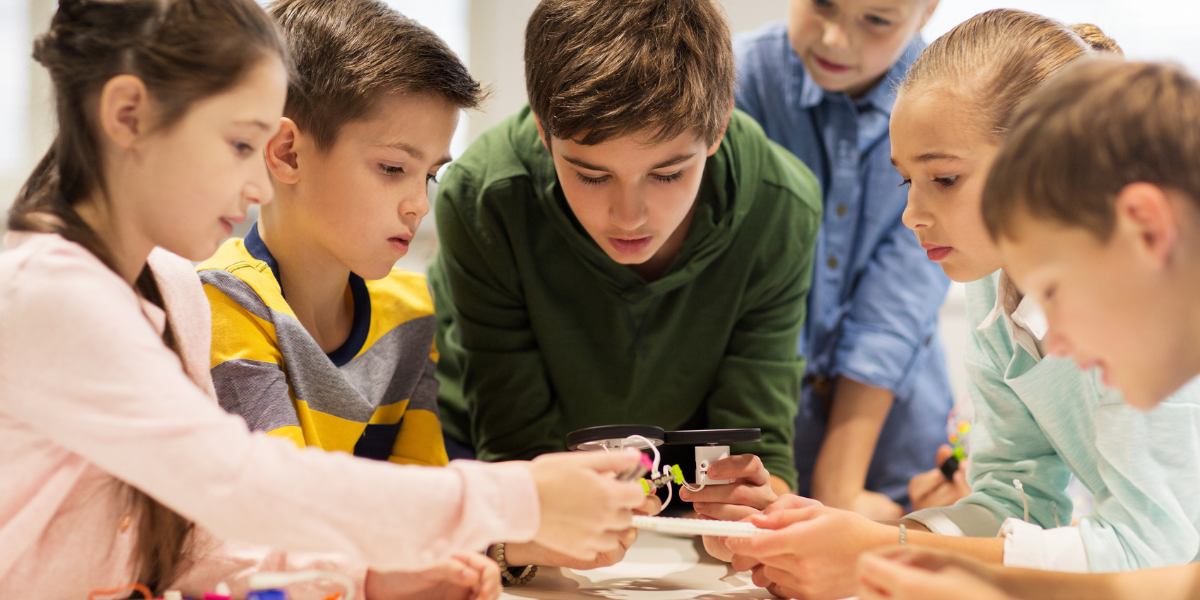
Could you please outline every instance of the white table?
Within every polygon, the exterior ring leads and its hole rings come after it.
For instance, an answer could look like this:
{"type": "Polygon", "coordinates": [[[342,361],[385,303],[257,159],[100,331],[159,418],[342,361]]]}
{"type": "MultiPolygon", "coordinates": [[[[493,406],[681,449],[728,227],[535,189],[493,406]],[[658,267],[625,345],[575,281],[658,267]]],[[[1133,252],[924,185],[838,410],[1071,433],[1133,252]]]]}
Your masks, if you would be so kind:
{"type": "Polygon", "coordinates": [[[547,600],[574,599],[648,600],[729,600],[774,599],[773,595],[753,584],[747,572],[738,573],[726,563],[714,559],[704,551],[700,538],[674,536],[647,531],[641,531],[637,542],[630,548],[622,562],[610,567],[586,571],[541,568],[532,582],[525,586],[505,588],[501,598],[506,600],[527,599],[547,600]]]}

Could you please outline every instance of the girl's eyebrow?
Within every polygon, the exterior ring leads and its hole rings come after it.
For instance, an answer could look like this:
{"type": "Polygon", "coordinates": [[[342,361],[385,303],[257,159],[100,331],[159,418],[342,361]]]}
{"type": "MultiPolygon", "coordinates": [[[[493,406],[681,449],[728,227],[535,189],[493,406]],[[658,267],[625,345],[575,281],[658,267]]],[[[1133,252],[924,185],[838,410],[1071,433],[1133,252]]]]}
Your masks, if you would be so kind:
{"type": "Polygon", "coordinates": [[[918,163],[926,163],[941,160],[962,160],[962,158],[956,155],[942,152],[929,152],[917,156],[914,160],[918,163]]]}
{"type": "MultiPolygon", "coordinates": [[[[922,164],[935,161],[950,160],[964,160],[959,156],[944,152],[928,152],[917,156],[913,159],[913,163],[922,164]]],[[[898,168],[899,166],[895,157],[891,157],[890,161],[893,166],[898,168]]]]}
{"type": "Polygon", "coordinates": [[[264,122],[260,120],[256,119],[245,119],[247,120],[236,121],[235,124],[238,125],[247,125],[254,126],[266,131],[270,131],[270,127],[264,122]]]}

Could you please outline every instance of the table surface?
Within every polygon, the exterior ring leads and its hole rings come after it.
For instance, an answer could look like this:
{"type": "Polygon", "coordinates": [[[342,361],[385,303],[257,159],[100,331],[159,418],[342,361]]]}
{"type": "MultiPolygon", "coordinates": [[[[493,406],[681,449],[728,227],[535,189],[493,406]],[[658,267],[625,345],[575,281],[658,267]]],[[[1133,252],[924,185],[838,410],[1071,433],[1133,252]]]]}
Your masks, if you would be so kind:
{"type": "Polygon", "coordinates": [[[749,572],[737,572],[728,564],[711,557],[704,550],[700,537],[677,536],[642,530],[637,542],[629,549],[623,562],[609,567],[585,571],[541,567],[532,582],[525,586],[505,588],[502,600],[526,599],[545,600],[555,599],[670,600],[684,599],[701,600],[727,600],[774,599],[773,595],[752,583],[749,572]]]}

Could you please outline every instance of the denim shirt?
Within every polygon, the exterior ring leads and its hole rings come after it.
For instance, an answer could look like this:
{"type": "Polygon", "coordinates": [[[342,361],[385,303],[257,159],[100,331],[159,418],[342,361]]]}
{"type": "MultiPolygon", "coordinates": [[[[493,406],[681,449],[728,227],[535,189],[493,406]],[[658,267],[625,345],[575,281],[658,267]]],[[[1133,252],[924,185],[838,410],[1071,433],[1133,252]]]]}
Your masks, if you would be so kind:
{"type": "Polygon", "coordinates": [[[812,287],[808,300],[808,315],[797,349],[809,359],[797,422],[796,457],[802,495],[810,492],[812,469],[824,437],[832,392],[816,393],[822,382],[842,376],[894,392],[895,402],[882,431],[867,477],[867,489],[882,492],[902,504],[907,503],[907,482],[912,475],[933,467],[936,448],[946,440],[945,424],[953,399],[937,329],[937,316],[949,284],[940,267],[933,263],[901,220],[908,192],[890,161],[889,120],[898,85],[926,44],[917,38],[877,85],[857,101],[840,92],[825,91],[811,78],[788,40],[785,23],[774,23],[734,39],[738,73],[737,106],[758,120],[770,138],[789,149],[810,167],[821,183],[825,212],[816,247],[812,287]]]}

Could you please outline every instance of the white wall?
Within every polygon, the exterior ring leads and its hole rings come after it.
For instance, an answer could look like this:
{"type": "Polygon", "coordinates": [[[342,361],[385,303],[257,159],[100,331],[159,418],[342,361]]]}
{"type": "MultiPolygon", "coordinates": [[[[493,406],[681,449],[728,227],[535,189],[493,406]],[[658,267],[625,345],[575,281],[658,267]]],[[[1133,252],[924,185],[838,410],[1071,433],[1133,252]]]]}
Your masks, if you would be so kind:
{"type": "MultiPolygon", "coordinates": [[[[469,114],[468,137],[472,139],[517,110],[526,102],[524,82],[523,37],[525,24],[539,0],[471,0],[471,45],[468,63],[475,77],[492,86],[493,96],[482,111],[474,111],[469,114]]],[[[782,19],[786,13],[788,0],[722,0],[730,17],[731,30],[736,32],[754,29],[769,21],[782,19]]]]}

